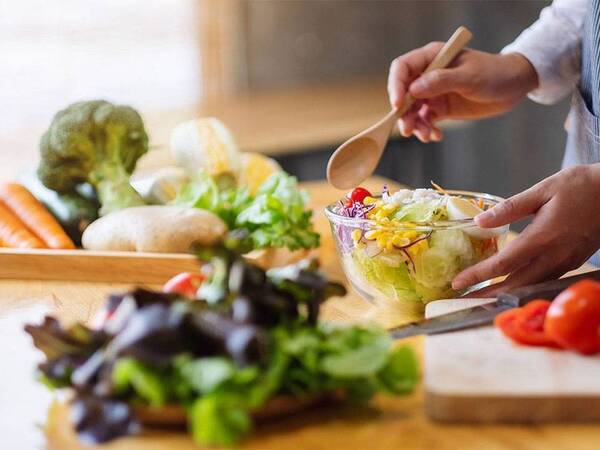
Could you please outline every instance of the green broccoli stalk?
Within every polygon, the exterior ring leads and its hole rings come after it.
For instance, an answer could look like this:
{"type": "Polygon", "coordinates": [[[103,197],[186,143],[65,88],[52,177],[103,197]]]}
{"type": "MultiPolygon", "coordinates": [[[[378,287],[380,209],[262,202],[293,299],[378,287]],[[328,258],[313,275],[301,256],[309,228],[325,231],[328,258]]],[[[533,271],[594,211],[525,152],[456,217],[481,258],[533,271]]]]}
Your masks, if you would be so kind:
{"type": "Polygon", "coordinates": [[[74,192],[79,184],[87,182],[95,187],[102,207],[99,214],[104,215],[113,211],[129,207],[144,205],[143,200],[130,184],[129,178],[135,167],[138,159],[148,151],[148,139],[141,116],[131,107],[114,104],[101,100],[74,103],[55,115],[49,128],[41,138],[40,145],[41,160],[37,173],[39,178],[45,186],[60,193],[74,192]]]}

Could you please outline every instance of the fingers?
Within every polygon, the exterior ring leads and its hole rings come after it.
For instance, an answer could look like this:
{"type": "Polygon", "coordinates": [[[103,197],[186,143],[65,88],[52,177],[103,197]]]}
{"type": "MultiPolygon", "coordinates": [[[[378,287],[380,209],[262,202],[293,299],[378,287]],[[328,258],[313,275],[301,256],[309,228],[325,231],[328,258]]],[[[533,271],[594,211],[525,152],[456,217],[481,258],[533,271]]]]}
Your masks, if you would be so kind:
{"type": "Polygon", "coordinates": [[[492,297],[502,292],[506,292],[519,287],[559,278],[570,270],[578,265],[569,264],[568,260],[561,259],[561,249],[550,250],[537,257],[524,266],[516,270],[512,273],[502,282],[494,284],[479,290],[468,293],[468,297],[492,297]]]}
{"type": "Polygon", "coordinates": [[[443,137],[443,133],[439,128],[417,116],[412,116],[408,118],[404,118],[399,121],[399,126],[401,134],[405,137],[409,137],[414,134],[420,141],[424,143],[441,141],[443,137]]]}
{"type": "Polygon", "coordinates": [[[453,92],[463,93],[471,90],[473,83],[473,76],[463,67],[458,67],[454,68],[447,68],[434,70],[430,72],[425,73],[411,83],[408,89],[411,95],[419,99],[434,97],[453,92]]]}
{"type": "Polygon", "coordinates": [[[429,137],[431,141],[438,142],[442,140],[443,135],[440,129],[434,125],[434,121],[440,116],[435,110],[429,103],[425,103],[420,109],[418,113],[419,119],[424,123],[429,125],[430,135],[429,137]]]}
{"type": "Polygon", "coordinates": [[[531,261],[523,267],[513,272],[502,282],[493,284],[485,288],[469,293],[470,297],[492,297],[502,292],[506,292],[519,287],[558,278],[568,271],[568,267],[559,265],[555,268],[553,258],[548,258],[546,254],[538,257],[531,261]]]}
{"type": "Polygon", "coordinates": [[[549,198],[542,182],[525,191],[510,198],[498,204],[475,217],[475,223],[479,226],[485,228],[492,228],[505,225],[511,223],[535,213],[549,200],[549,198]]]}
{"type": "Polygon", "coordinates": [[[443,135],[440,129],[432,123],[437,115],[429,105],[422,102],[416,102],[413,106],[402,118],[399,122],[399,127],[401,134],[405,137],[409,137],[414,134],[420,141],[426,143],[432,141],[437,142],[441,141],[443,135]]]}
{"type": "Polygon", "coordinates": [[[539,224],[531,223],[521,235],[511,242],[497,254],[475,265],[468,268],[456,276],[452,283],[453,289],[460,290],[490,279],[508,274],[512,272],[516,269],[524,266],[537,257],[544,247],[540,241],[541,237],[544,233],[539,224]]]}
{"type": "Polygon", "coordinates": [[[409,52],[395,59],[391,64],[388,79],[388,91],[391,105],[395,108],[400,106],[411,82],[414,80],[424,71],[443,45],[443,43],[435,42],[409,52]]]}

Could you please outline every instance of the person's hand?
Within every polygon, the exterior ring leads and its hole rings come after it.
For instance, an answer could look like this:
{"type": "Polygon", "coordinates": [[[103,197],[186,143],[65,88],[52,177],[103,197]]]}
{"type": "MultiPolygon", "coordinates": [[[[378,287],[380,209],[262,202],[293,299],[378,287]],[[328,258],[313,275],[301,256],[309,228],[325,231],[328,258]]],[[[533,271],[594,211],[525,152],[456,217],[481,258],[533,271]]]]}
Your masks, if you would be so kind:
{"type": "Polygon", "coordinates": [[[600,164],[567,168],[544,180],[527,190],[500,203],[475,218],[476,224],[487,229],[510,223],[530,215],[534,215],[533,220],[517,238],[495,255],[465,270],[454,279],[452,284],[453,288],[459,290],[489,279],[508,274],[507,280],[477,292],[478,296],[489,296],[501,291],[537,282],[557,278],[566,272],[578,267],[600,248],[600,215],[598,211],[600,192],[600,164]]]}
{"type": "Polygon", "coordinates": [[[408,91],[417,100],[399,122],[401,134],[406,137],[415,134],[422,142],[440,141],[443,133],[435,126],[436,121],[447,118],[462,119],[482,118],[497,115],[509,110],[525,97],[527,93],[536,88],[538,84],[537,72],[528,60],[520,53],[500,54],[493,54],[468,49],[461,52],[448,68],[435,70],[425,74],[423,72],[441,48],[444,43],[434,42],[396,58],[391,64],[388,80],[388,92],[392,107],[399,107],[408,91]]]}

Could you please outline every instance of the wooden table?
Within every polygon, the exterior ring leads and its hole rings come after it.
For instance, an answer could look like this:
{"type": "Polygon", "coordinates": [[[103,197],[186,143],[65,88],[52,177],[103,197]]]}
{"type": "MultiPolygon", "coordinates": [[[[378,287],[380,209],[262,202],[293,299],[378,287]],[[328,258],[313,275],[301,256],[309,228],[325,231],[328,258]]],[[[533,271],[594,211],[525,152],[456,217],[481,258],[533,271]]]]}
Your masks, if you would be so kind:
{"type": "MultiPolygon", "coordinates": [[[[480,450],[567,450],[599,449],[600,427],[594,425],[502,426],[442,425],[433,423],[424,416],[422,390],[418,389],[413,395],[400,398],[378,397],[366,408],[349,407],[317,410],[262,426],[242,447],[249,449],[331,449],[480,450]]],[[[22,330],[23,323],[39,321],[47,311],[65,320],[89,320],[108,292],[126,289],[126,285],[5,280],[0,283],[0,448],[14,450],[41,448],[66,450],[84,448],[73,437],[63,408],[54,408],[47,414],[53,396],[33,379],[33,369],[40,356],[22,330]],[[44,423],[47,431],[47,439],[41,429],[44,423]]],[[[333,299],[324,306],[324,318],[344,321],[375,320],[385,325],[397,324],[411,317],[394,305],[372,305],[351,294],[342,299],[333,299]]],[[[334,278],[343,279],[327,223],[321,211],[322,206],[338,198],[340,193],[320,182],[305,184],[312,195],[314,207],[318,207],[315,220],[323,240],[320,256],[325,270],[334,278]]],[[[175,449],[197,449],[185,433],[150,432],[142,436],[121,439],[101,448],[130,450],[175,449]]],[[[378,189],[385,180],[373,178],[365,184],[378,189]]],[[[407,340],[421,354],[422,338],[407,340]]]]}

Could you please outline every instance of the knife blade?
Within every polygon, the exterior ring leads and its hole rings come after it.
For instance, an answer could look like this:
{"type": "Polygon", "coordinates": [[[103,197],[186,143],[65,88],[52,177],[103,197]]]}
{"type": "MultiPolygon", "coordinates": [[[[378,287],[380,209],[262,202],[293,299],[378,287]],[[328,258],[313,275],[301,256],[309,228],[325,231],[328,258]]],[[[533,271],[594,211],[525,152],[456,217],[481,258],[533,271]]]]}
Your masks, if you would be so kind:
{"type": "Polygon", "coordinates": [[[492,324],[496,316],[506,310],[521,306],[536,298],[543,298],[552,300],[563,290],[572,284],[583,279],[590,279],[600,280],[600,270],[582,274],[519,288],[509,292],[499,294],[496,301],[486,304],[472,307],[417,322],[412,322],[389,330],[392,337],[398,339],[424,334],[429,335],[438,334],[492,324]]]}

